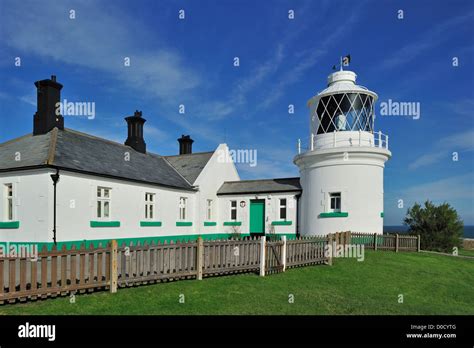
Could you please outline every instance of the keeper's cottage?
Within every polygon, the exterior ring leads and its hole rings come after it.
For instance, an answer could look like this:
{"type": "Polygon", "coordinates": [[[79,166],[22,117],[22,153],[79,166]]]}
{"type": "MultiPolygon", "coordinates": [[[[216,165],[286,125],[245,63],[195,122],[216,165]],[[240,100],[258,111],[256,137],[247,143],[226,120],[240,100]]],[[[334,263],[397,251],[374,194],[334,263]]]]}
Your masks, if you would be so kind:
{"type": "Polygon", "coordinates": [[[37,111],[34,116],[32,133],[0,144],[0,242],[52,244],[96,243],[114,239],[127,242],[193,239],[200,235],[204,238],[222,238],[239,234],[256,236],[272,234],[289,236],[329,233],[344,230],[382,233],[383,219],[383,164],[391,155],[388,149],[388,137],[374,131],[374,104],[377,97],[375,93],[355,84],[356,75],[349,71],[339,71],[330,75],[327,88],[309,101],[311,123],[309,147],[303,150],[300,142],[294,162],[299,167],[301,177],[258,180],[241,180],[233,162],[221,158],[231,158],[227,144],[219,144],[214,151],[193,153],[190,135],[179,137],[179,155],[163,156],[147,151],[143,131],[146,121],[140,110],[125,118],[129,134],[123,144],[65,128],[63,116],[55,114],[62,87],[55,77],[35,82],[37,90],[37,111]]]}

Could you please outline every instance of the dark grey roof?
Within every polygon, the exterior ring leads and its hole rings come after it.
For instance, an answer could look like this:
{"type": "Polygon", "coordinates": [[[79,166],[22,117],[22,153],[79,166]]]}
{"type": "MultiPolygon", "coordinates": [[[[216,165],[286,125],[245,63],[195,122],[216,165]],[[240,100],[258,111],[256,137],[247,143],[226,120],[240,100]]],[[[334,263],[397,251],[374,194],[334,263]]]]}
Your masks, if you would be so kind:
{"type": "Polygon", "coordinates": [[[228,182],[224,182],[220,188],[217,193],[218,195],[233,194],[256,193],[286,192],[301,192],[302,190],[300,184],[300,178],[296,177],[292,178],[267,179],[257,180],[245,180],[228,182]]]}
{"type": "Polygon", "coordinates": [[[193,184],[212,156],[214,152],[203,152],[199,153],[171,156],[164,156],[178,172],[189,182],[193,184]]]}
{"type": "Polygon", "coordinates": [[[143,154],[127,146],[83,133],[68,129],[62,130],[54,129],[45,135],[27,135],[0,145],[0,171],[18,168],[46,165],[81,172],[114,177],[190,190],[194,188],[161,156],[149,153],[143,154]],[[21,161],[15,161],[15,152],[21,152],[21,161]],[[125,160],[126,151],[130,153],[130,161],[125,160]]]}

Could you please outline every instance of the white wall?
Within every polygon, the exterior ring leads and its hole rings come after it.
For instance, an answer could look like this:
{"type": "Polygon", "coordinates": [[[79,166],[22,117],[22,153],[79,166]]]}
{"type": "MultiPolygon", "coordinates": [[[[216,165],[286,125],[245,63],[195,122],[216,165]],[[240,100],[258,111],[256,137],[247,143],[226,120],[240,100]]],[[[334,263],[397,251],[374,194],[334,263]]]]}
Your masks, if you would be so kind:
{"type": "Polygon", "coordinates": [[[308,152],[296,158],[295,162],[300,168],[301,177],[300,181],[303,189],[300,234],[305,235],[323,235],[336,232],[350,230],[356,232],[383,233],[383,219],[380,215],[383,211],[383,175],[384,163],[390,156],[390,152],[384,149],[374,148],[354,148],[349,147],[308,152]],[[329,196],[330,192],[341,192],[341,212],[347,212],[349,217],[320,217],[321,213],[329,212],[329,196]]]}
{"type": "Polygon", "coordinates": [[[225,195],[220,195],[219,198],[221,210],[220,213],[220,227],[224,233],[233,233],[233,229],[232,226],[223,226],[223,223],[231,221],[230,216],[230,208],[232,199],[237,201],[237,221],[243,222],[240,228],[240,233],[249,234],[250,212],[250,201],[256,199],[265,199],[265,233],[271,233],[272,225],[270,224],[274,221],[280,221],[279,214],[279,199],[283,198],[287,199],[287,221],[293,221],[291,225],[278,226],[273,226],[275,233],[279,233],[292,234],[296,233],[297,213],[297,203],[296,196],[299,192],[291,192],[287,193],[257,194],[225,195]],[[245,202],[245,206],[241,207],[241,201],[245,202]]]}
{"type": "Polygon", "coordinates": [[[52,203],[48,201],[49,190],[51,193],[53,184],[49,175],[50,171],[43,169],[23,171],[4,173],[0,173],[0,183],[1,187],[0,196],[0,221],[6,221],[6,215],[5,184],[13,183],[13,221],[19,221],[19,229],[0,229],[0,242],[8,241],[13,242],[38,241],[52,240],[52,224],[50,215],[52,220],[52,203]]]}

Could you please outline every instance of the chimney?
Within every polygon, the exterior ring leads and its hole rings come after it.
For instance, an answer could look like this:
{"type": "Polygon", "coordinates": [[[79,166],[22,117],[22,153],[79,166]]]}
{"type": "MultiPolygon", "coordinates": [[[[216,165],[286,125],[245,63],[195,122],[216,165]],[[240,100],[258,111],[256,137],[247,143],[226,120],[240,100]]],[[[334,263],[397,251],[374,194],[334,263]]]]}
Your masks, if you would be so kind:
{"type": "Polygon", "coordinates": [[[128,136],[124,144],[131,147],[137,151],[142,153],[146,153],[146,144],[143,137],[143,125],[146,121],[142,116],[142,112],[137,110],[136,110],[133,116],[126,117],[125,120],[127,121],[128,129],[128,136]]]}
{"type": "Polygon", "coordinates": [[[56,106],[60,101],[60,92],[63,86],[60,83],[56,82],[56,76],[52,74],[51,79],[40,80],[35,82],[35,86],[37,87],[37,111],[34,116],[33,123],[33,135],[45,134],[52,130],[55,126],[60,129],[64,129],[64,121],[63,116],[59,114],[59,110],[56,106]],[[58,111],[58,116],[56,113],[56,108],[58,111]]]}
{"type": "Polygon", "coordinates": [[[182,135],[181,138],[179,138],[177,139],[179,143],[179,153],[180,155],[187,154],[191,154],[192,152],[192,143],[195,141],[190,138],[190,135],[182,135]]]}

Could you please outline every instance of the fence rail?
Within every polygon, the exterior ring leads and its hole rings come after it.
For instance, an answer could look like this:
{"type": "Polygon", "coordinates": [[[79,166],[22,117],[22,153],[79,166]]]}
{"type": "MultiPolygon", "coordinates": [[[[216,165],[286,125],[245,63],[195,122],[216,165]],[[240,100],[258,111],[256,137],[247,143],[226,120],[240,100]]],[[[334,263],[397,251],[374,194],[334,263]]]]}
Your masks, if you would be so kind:
{"type": "Polygon", "coordinates": [[[266,241],[265,237],[261,238],[204,241],[200,237],[196,241],[126,245],[118,246],[116,241],[95,248],[91,243],[87,249],[84,244],[78,250],[74,245],[71,249],[53,247],[49,252],[44,246],[35,259],[24,256],[16,257],[0,257],[0,303],[61,296],[104,289],[116,292],[118,288],[165,281],[207,277],[232,273],[251,272],[258,272],[262,275],[284,272],[286,268],[290,268],[321,264],[332,264],[332,259],[337,253],[327,253],[328,246],[334,247],[358,244],[363,244],[365,248],[377,250],[412,251],[420,251],[420,236],[385,235],[351,232],[347,231],[323,236],[304,237],[291,240],[272,240],[266,241]]]}

